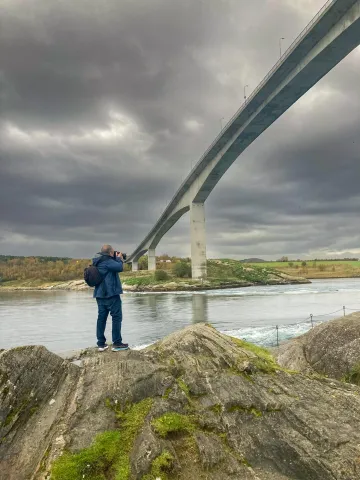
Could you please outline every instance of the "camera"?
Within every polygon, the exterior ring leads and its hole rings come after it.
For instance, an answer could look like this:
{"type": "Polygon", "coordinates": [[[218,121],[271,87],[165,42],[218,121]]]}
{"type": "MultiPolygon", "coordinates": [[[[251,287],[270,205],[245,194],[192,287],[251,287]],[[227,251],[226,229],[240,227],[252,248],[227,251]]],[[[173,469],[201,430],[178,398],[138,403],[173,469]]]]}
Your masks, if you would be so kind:
{"type": "MultiPolygon", "coordinates": [[[[127,255],[126,253],[122,253],[123,260],[125,261],[127,259],[127,255]]],[[[116,258],[117,254],[121,253],[117,251],[114,251],[114,258],[116,258]]]]}

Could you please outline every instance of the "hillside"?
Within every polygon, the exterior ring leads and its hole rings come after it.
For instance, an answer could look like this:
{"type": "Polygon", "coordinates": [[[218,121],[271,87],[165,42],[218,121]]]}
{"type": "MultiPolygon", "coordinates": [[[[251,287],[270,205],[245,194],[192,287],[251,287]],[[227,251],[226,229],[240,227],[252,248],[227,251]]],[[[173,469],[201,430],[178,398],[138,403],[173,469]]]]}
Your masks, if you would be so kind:
{"type": "MultiPolygon", "coordinates": [[[[208,276],[206,280],[201,281],[188,278],[191,273],[191,266],[189,261],[184,260],[167,264],[158,264],[156,273],[145,270],[136,272],[126,271],[121,274],[124,290],[145,291],[200,290],[199,289],[242,287],[256,285],[267,285],[301,283],[309,283],[309,281],[301,277],[291,276],[266,267],[255,265],[245,265],[239,261],[229,259],[207,260],[208,276]],[[180,268],[179,272],[173,272],[177,265],[185,268],[180,268]]],[[[1,289],[60,289],[79,290],[87,288],[82,280],[84,267],[88,265],[89,260],[71,260],[67,262],[59,260],[43,263],[26,259],[18,264],[11,262],[10,266],[3,268],[5,278],[0,284],[1,289]]]]}

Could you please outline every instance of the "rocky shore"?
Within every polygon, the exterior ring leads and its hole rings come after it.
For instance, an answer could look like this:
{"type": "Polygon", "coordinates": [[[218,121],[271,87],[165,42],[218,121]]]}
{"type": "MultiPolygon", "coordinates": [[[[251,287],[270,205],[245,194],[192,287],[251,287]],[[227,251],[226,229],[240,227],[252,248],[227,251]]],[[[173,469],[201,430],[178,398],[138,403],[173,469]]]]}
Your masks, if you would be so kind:
{"type": "Polygon", "coordinates": [[[221,334],[208,324],[197,324],[172,334],[156,344],[141,351],[99,353],[92,349],[83,352],[77,365],[54,354],[39,346],[20,347],[0,352],[0,480],[128,480],[206,480],[290,480],[354,480],[360,478],[360,390],[358,386],[326,378],[317,374],[305,375],[278,365],[266,350],[221,334]]]}
{"type": "MultiPolygon", "coordinates": [[[[215,289],[237,288],[262,285],[310,284],[310,280],[300,277],[291,276],[280,272],[276,272],[268,276],[265,281],[249,281],[240,279],[228,281],[227,280],[217,281],[210,279],[202,281],[194,281],[190,279],[179,279],[145,285],[140,283],[135,285],[127,283],[127,277],[122,278],[123,288],[124,292],[161,292],[184,291],[195,291],[215,289]]],[[[73,280],[65,282],[47,283],[37,285],[31,285],[31,283],[13,284],[8,285],[4,284],[0,286],[0,291],[54,291],[58,290],[69,291],[88,291],[93,290],[82,280],[73,280]]]]}

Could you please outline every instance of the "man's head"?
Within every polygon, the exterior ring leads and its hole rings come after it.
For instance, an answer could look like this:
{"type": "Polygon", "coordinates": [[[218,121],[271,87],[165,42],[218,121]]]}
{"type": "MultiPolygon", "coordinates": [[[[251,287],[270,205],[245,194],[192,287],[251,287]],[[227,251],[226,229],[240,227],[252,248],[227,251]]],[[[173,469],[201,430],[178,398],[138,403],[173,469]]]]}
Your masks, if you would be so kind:
{"type": "Polygon", "coordinates": [[[102,255],[106,255],[113,256],[114,254],[114,250],[111,245],[107,244],[106,244],[101,247],[101,253],[102,255]]]}

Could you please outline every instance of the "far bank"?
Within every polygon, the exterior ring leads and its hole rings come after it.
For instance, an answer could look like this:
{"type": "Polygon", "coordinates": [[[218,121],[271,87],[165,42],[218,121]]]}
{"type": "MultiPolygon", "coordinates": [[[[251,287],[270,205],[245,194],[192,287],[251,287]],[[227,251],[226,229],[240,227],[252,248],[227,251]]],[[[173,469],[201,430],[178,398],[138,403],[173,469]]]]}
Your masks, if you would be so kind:
{"type": "MultiPolygon", "coordinates": [[[[306,284],[311,282],[306,278],[287,274],[267,267],[252,265],[245,265],[238,261],[232,260],[208,260],[208,275],[206,279],[196,280],[191,279],[186,269],[177,275],[173,271],[159,270],[152,272],[145,270],[134,272],[124,271],[121,276],[124,291],[143,292],[199,291],[203,290],[237,288],[254,286],[269,285],[306,284]]],[[[0,290],[71,290],[76,291],[90,289],[83,280],[78,278],[65,281],[45,281],[40,278],[21,280],[15,280],[0,283],[0,290]]]]}
{"type": "Polygon", "coordinates": [[[356,259],[345,259],[343,260],[311,260],[285,261],[269,262],[261,261],[261,263],[249,263],[248,265],[252,266],[256,265],[277,270],[289,275],[304,277],[310,279],[325,279],[348,278],[360,278],[360,261],[356,259]]]}

